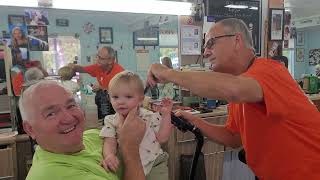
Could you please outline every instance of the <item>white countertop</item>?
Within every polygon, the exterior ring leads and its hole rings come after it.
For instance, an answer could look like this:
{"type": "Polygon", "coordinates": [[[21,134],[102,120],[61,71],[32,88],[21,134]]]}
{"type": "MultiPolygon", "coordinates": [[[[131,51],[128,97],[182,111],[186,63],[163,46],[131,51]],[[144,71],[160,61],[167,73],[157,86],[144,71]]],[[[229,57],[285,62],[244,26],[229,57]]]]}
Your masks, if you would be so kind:
{"type": "Polygon", "coordinates": [[[320,93],[316,94],[307,94],[307,97],[311,100],[320,100],[320,93]]]}

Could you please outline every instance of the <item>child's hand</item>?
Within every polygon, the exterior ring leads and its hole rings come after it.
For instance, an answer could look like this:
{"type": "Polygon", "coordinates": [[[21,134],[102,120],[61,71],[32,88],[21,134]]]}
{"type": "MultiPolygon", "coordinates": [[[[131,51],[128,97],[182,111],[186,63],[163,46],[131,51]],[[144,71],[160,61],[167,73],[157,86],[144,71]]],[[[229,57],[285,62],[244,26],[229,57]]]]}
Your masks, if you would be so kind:
{"type": "Polygon", "coordinates": [[[101,163],[105,170],[106,169],[107,171],[116,172],[119,167],[119,163],[120,165],[118,158],[117,159],[116,155],[112,154],[108,154],[110,155],[107,155],[101,163]]]}
{"type": "Polygon", "coordinates": [[[173,105],[173,101],[169,98],[164,98],[163,100],[162,98],[160,110],[161,115],[166,117],[171,116],[171,113],[173,105]]]}

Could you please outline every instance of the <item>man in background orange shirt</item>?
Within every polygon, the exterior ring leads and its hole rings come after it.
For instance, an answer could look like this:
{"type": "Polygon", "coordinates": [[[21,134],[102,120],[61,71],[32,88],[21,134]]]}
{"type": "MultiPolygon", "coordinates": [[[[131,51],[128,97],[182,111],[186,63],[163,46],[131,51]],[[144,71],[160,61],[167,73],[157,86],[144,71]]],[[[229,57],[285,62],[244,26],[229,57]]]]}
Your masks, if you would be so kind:
{"type": "Polygon", "coordinates": [[[241,146],[245,149],[247,163],[260,180],[320,180],[320,114],[315,106],[306,96],[287,70],[285,66],[273,60],[264,58],[256,58],[253,47],[252,38],[247,27],[243,21],[234,18],[228,18],[220,21],[211,27],[206,36],[206,40],[204,56],[210,61],[213,72],[181,72],[169,69],[159,64],[152,65],[149,70],[147,82],[152,86],[158,83],[172,82],[189,89],[195,94],[212,99],[227,100],[229,103],[227,125],[219,125],[211,124],[186,112],[177,112],[176,115],[182,116],[196,126],[210,139],[218,143],[236,148],[241,146]]]}
{"type": "Polygon", "coordinates": [[[109,89],[108,88],[109,81],[118,73],[123,71],[124,69],[123,67],[115,62],[115,53],[114,49],[110,47],[105,46],[101,48],[98,51],[96,58],[96,63],[91,65],[85,66],[78,65],[74,64],[69,64],[69,65],[75,72],[86,73],[90,74],[92,77],[96,77],[97,82],[98,81],[99,85],[93,85],[93,90],[96,91],[100,89],[105,90],[109,89]]]}
{"type": "Polygon", "coordinates": [[[90,74],[91,76],[95,77],[99,84],[100,85],[92,85],[93,90],[96,94],[95,101],[97,105],[98,111],[98,118],[101,119],[107,115],[115,113],[110,102],[109,96],[107,91],[110,80],[117,74],[123,71],[125,69],[121,65],[117,64],[115,60],[115,52],[113,48],[105,46],[99,49],[96,58],[96,63],[88,66],[84,66],[73,64],[68,64],[75,72],[86,73],[90,74]]]}

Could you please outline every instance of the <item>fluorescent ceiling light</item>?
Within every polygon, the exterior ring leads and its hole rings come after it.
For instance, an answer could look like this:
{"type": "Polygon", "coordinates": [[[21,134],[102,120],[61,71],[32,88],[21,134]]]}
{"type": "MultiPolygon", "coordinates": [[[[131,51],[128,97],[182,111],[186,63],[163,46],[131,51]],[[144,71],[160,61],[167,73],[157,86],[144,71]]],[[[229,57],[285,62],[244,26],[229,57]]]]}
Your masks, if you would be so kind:
{"type": "Polygon", "coordinates": [[[239,5],[229,4],[231,5],[227,5],[223,7],[230,8],[241,9],[245,9],[249,7],[245,5],[239,5]]]}
{"type": "Polygon", "coordinates": [[[142,41],[154,41],[159,39],[157,38],[137,38],[137,40],[142,41]]]}
{"type": "Polygon", "coordinates": [[[53,0],[53,8],[62,9],[70,9],[85,10],[102,11],[125,12],[137,13],[158,14],[181,15],[191,15],[191,9],[192,3],[184,2],[165,1],[147,0],[103,0],[105,1],[97,0],[79,0],[75,1],[67,0],[53,0]]]}
{"type": "Polygon", "coordinates": [[[255,7],[253,6],[248,9],[254,10],[258,10],[258,7],[255,7]]]}
{"type": "Polygon", "coordinates": [[[30,7],[37,7],[38,5],[38,1],[36,0],[0,0],[0,5],[3,6],[15,6],[30,7]]]}
{"type": "MultiPolygon", "coordinates": [[[[90,0],[76,0],[78,1],[70,0],[53,0],[53,4],[52,8],[61,9],[79,10],[100,11],[124,12],[135,13],[157,14],[180,15],[191,15],[192,11],[191,8],[193,3],[185,2],[168,1],[150,0],[90,0]]],[[[0,0],[0,5],[5,6],[12,6],[33,7],[38,7],[38,0],[0,0]]]]}

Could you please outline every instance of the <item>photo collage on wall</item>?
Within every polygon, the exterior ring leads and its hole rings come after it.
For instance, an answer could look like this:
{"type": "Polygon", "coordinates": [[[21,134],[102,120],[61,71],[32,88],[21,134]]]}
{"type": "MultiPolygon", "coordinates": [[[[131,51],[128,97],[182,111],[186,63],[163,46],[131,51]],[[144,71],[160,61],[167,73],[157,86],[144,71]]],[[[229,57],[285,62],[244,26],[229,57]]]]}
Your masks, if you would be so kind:
{"type": "Polygon", "coordinates": [[[13,60],[18,58],[24,60],[29,60],[29,51],[49,51],[48,40],[48,36],[47,25],[49,25],[48,12],[44,10],[34,9],[24,9],[24,15],[8,15],[8,26],[9,30],[10,38],[5,39],[8,46],[11,47],[12,51],[13,60]]]}

